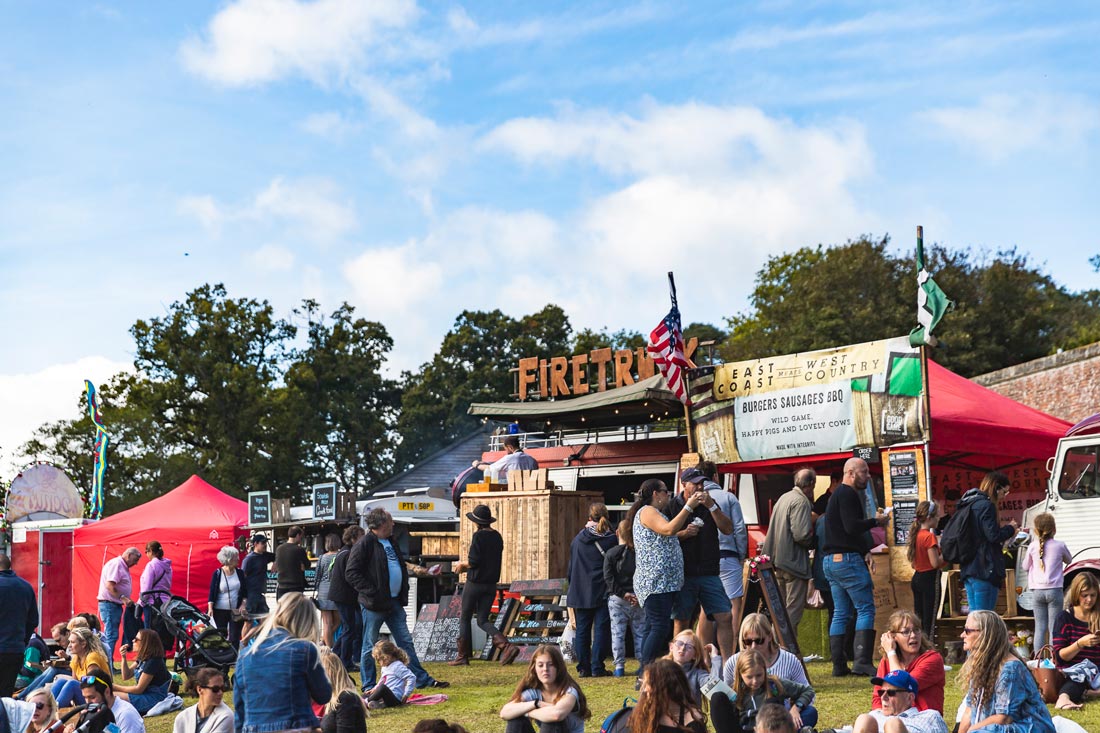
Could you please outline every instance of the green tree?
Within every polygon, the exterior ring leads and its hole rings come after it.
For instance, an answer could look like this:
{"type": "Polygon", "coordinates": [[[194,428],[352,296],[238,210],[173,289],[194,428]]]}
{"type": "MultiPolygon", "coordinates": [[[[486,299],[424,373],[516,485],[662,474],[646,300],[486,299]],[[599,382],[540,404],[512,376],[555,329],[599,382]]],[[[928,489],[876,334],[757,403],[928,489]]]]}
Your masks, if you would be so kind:
{"type": "Polygon", "coordinates": [[[444,338],[438,353],[416,373],[403,373],[401,411],[396,428],[400,436],[395,469],[400,471],[477,427],[478,421],[466,413],[471,403],[510,400],[515,391],[513,371],[521,357],[569,353],[572,331],[568,318],[560,307],[550,304],[536,313],[515,319],[498,310],[489,312],[463,311],[444,338]]]}
{"type": "Polygon", "coordinates": [[[294,357],[285,374],[285,387],[275,395],[276,410],[285,427],[278,432],[291,437],[301,447],[298,456],[292,450],[282,455],[283,459],[307,464],[313,481],[335,480],[341,488],[362,492],[392,473],[396,437],[393,430],[400,402],[397,381],[383,377],[382,370],[394,343],[382,323],[354,317],[354,308],[345,303],[325,319],[316,300],[306,300],[296,314],[307,320],[307,344],[294,357]]]}
{"type": "Polygon", "coordinates": [[[623,329],[610,334],[605,328],[598,331],[590,329],[582,329],[576,333],[570,353],[575,354],[587,353],[597,349],[608,348],[615,350],[629,349],[633,350],[646,344],[646,340],[640,332],[623,329]]]}

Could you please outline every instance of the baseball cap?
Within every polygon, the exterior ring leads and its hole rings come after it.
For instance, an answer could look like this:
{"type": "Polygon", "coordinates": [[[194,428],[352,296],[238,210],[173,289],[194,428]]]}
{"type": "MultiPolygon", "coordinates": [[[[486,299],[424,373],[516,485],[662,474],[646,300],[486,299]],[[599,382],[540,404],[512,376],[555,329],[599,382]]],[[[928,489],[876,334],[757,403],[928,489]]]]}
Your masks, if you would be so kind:
{"type": "Polygon", "coordinates": [[[706,480],[706,476],[697,468],[688,468],[681,472],[680,477],[680,482],[700,483],[706,480]]]}
{"type": "Polygon", "coordinates": [[[254,533],[250,539],[250,543],[254,544],[262,542],[266,543],[268,540],[267,536],[261,533],[254,533]]]}
{"type": "Polygon", "coordinates": [[[870,680],[872,684],[878,686],[885,684],[893,685],[893,687],[907,691],[915,695],[918,693],[918,683],[906,670],[896,670],[883,677],[875,677],[870,680]]]}

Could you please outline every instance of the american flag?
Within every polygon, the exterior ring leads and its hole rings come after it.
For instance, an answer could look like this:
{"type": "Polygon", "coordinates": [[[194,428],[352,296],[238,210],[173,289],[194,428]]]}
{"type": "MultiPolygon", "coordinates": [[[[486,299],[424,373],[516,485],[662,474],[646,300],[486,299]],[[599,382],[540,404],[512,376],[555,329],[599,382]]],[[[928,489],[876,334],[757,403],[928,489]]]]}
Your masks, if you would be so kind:
{"type": "Polygon", "coordinates": [[[647,349],[669,387],[684,404],[690,406],[690,399],[687,394],[683,377],[682,370],[692,366],[685,357],[680,315],[675,302],[670,311],[656,328],[651,332],[647,349]]]}

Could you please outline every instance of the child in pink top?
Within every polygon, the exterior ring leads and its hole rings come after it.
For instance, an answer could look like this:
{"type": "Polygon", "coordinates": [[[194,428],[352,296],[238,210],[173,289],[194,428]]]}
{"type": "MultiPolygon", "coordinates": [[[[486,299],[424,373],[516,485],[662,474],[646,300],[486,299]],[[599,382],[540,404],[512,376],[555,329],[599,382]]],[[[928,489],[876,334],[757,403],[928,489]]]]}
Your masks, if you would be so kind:
{"type": "Polygon", "coordinates": [[[1072,561],[1072,556],[1064,543],[1055,539],[1056,527],[1053,515],[1044,512],[1036,517],[1034,523],[1034,535],[1024,560],[1024,567],[1028,573],[1028,588],[1032,595],[1035,623],[1034,648],[1037,650],[1050,643],[1050,630],[1053,626],[1055,617],[1063,608],[1064,566],[1072,561]]]}

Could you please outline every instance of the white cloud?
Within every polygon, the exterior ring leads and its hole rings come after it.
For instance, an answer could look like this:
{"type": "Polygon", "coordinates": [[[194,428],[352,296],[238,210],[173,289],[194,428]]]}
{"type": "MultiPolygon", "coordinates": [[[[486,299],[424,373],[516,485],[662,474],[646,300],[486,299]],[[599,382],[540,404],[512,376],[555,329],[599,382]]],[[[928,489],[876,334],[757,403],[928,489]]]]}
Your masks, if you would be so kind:
{"type": "Polygon", "coordinates": [[[1021,152],[1052,149],[1065,151],[1077,149],[1086,137],[1100,129],[1100,105],[1083,97],[1050,95],[1019,95],[996,94],[983,97],[977,105],[966,107],[945,107],[928,111],[924,116],[964,149],[975,150],[988,160],[999,161],[1021,152]]]}
{"type": "Polygon", "coordinates": [[[290,271],[294,265],[295,255],[287,248],[279,245],[267,244],[252,252],[248,257],[250,264],[257,269],[281,272],[290,271]]]}
{"type": "Polygon", "coordinates": [[[265,83],[298,74],[318,83],[325,83],[333,74],[342,75],[364,63],[372,46],[384,42],[387,31],[409,25],[419,16],[415,0],[317,0],[310,2],[295,0],[237,0],[215,14],[202,36],[193,36],[182,44],[181,53],[184,64],[190,71],[218,83],[231,86],[265,83]]]}
{"type": "MultiPolygon", "coordinates": [[[[0,374],[0,413],[4,418],[0,423],[0,454],[6,463],[15,468],[14,457],[23,443],[31,438],[34,430],[44,423],[66,418],[79,418],[78,408],[80,397],[84,389],[84,379],[91,380],[97,387],[119,371],[132,370],[132,364],[113,361],[105,357],[95,356],[82,358],[74,362],[53,365],[34,373],[0,374]]],[[[109,422],[110,414],[104,414],[104,420],[109,422]]]]}
{"type": "Polygon", "coordinates": [[[305,131],[313,135],[324,138],[339,141],[361,130],[361,125],[342,113],[333,111],[310,114],[301,122],[300,127],[305,131]]]}
{"type": "Polygon", "coordinates": [[[414,241],[402,245],[374,248],[366,251],[344,265],[343,270],[345,276],[352,286],[359,303],[370,318],[385,321],[387,317],[401,317],[407,315],[416,305],[439,290],[443,282],[443,270],[437,263],[423,260],[414,241]]]}
{"type": "Polygon", "coordinates": [[[322,244],[338,240],[347,235],[358,224],[353,203],[344,197],[338,186],[329,180],[316,178],[290,179],[276,177],[263,189],[257,192],[249,202],[238,205],[219,203],[210,195],[188,196],[181,199],[178,207],[181,212],[194,216],[202,225],[215,234],[229,224],[284,228],[291,225],[298,236],[322,244]]]}

